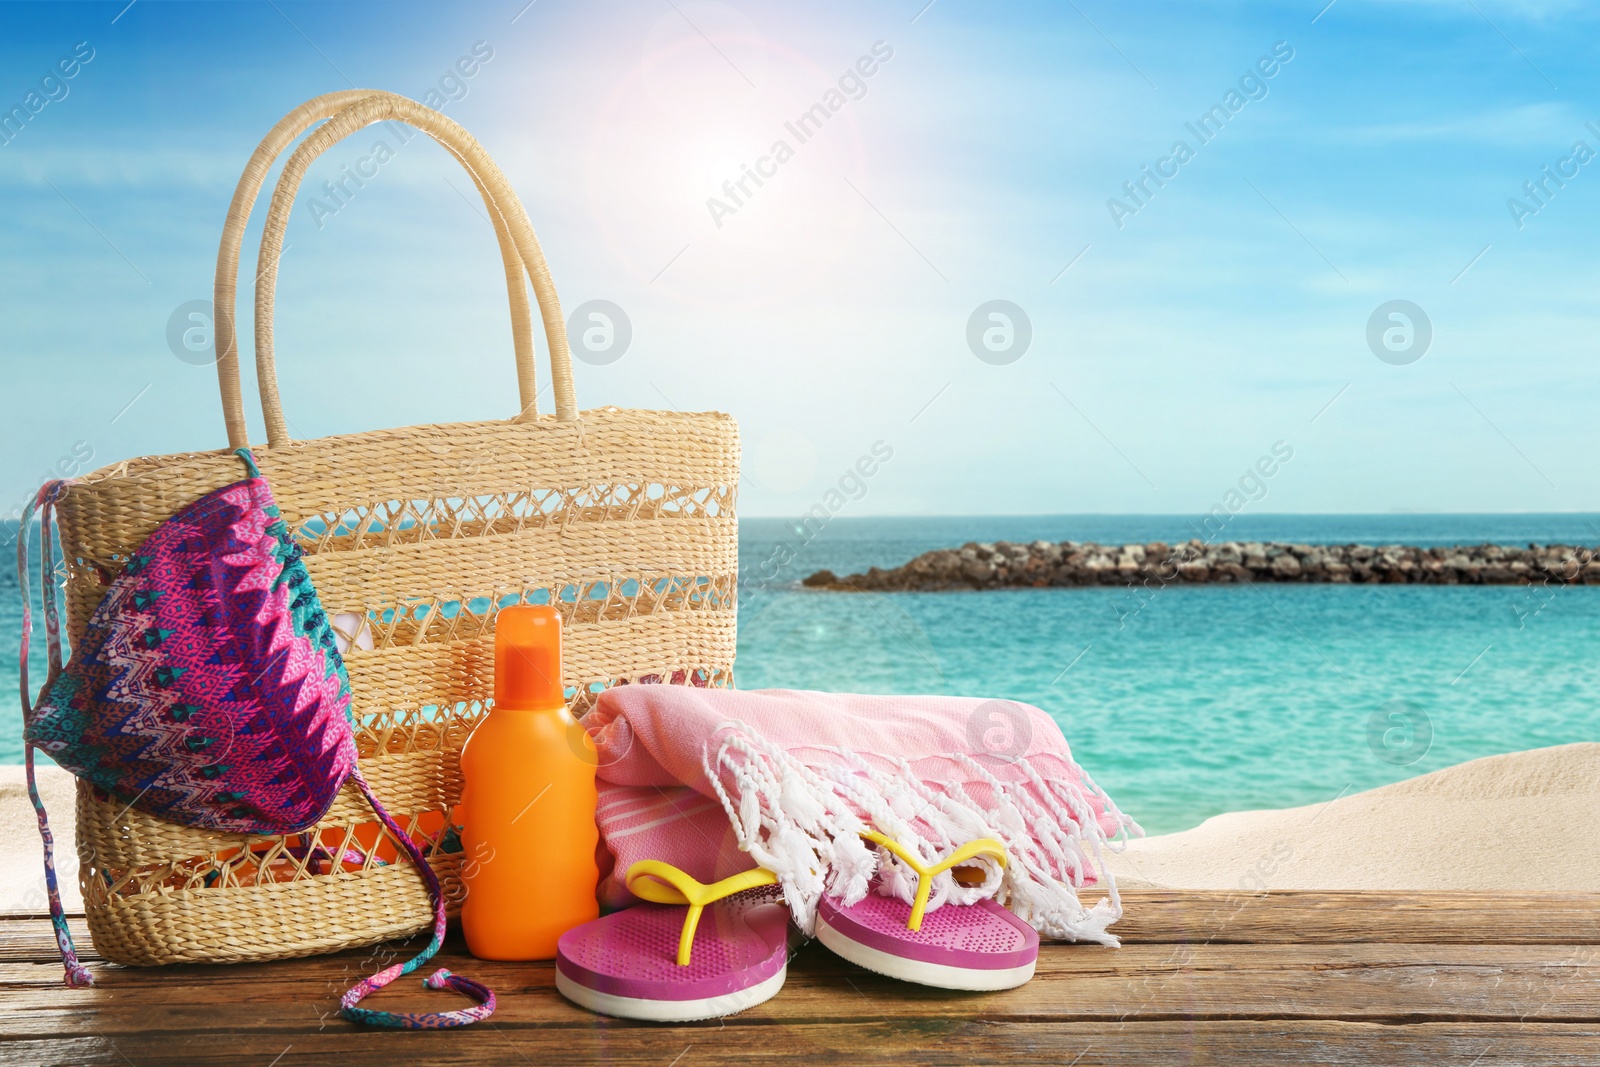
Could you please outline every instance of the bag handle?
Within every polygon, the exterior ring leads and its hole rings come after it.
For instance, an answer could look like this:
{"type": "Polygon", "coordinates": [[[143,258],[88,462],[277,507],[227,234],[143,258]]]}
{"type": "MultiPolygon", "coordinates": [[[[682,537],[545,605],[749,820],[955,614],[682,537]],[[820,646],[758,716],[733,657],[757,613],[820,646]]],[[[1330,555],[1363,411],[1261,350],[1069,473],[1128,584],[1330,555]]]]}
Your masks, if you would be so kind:
{"type": "Polygon", "coordinates": [[[251,156],[233,194],[223,228],[214,277],[214,337],[219,388],[230,448],[247,447],[248,442],[237,357],[236,326],[237,279],[245,230],[255,202],[270,167],[280,153],[307,128],[368,95],[362,90],[345,90],[316,97],[285,115],[263,138],[251,156]]]}
{"type": "MultiPolygon", "coordinates": [[[[230,449],[248,446],[248,431],[242,403],[236,332],[237,279],[244,235],[254,204],[273,162],[289,144],[309,127],[363,99],[378,95],[378,91],[357,89],[335,92],[314,98],[284,116],[261,141],[247,165],[233,195],[220,242],[214,285],[214,332],[219,384],[230,449]]],[[[533,361],[531,314],[522,265],[500,217],[495,212],[494,225],[505,265],[519,375],[526,367],[531,380],[533,361]]],[[[474,173],[474,182],[488,199],[474,173]]],[[[535,395],[536,387],[523,392],[535,395]]]]}
{"type": "MultiPolygon", "coordinates": [[[[522,204],[499,168],[472,135],[440,113],[394,93],[373,93],[330,118],[301,143],[284,167],[270,204],[260,246],[255,323],[257,374],[270,448],[284,447],[291,441],[283,414],[275,375],[273,320],[278,262],[290,209],[309,163],[333,144],[368,125],[391,119],[402,121],[428,134],[460,159],[484,191],[492,213],[500,216],[533,284],[550,352],[557,417],[565,421],[577,420],[568,345],[560,305],[545,259],[522,204]]],[[[526,365],[518,368],[523,406],[516,417],[520,420],[535,418],[531,354],[526,365]]]]}
{"type": "MultiPolygon", "coordinates": [[[[276,157],[306,129],[367,99],[391,98],[420,111],[429,111],[404,98],[378,90],[355,89],[330,93],[312,99],[284,116],[260,142],[246,167],[232,199],[219,247],[214,292],[215,330],[219,384],[230,447],[246,447],[248,434],[242,403],[238,365],[236,315],[238,273],[244,235],[254,203],[276,157]]],[[[440,142],[467,169],[489,209],[505,267],[522,408],[519,418],[536,418],[536,386],[531,312],[522,256],[498,207],[477,171],[451,143],[440,142]]],[[[557,415],[562,414],[564,392],[571,408],[570,417],[576,417],[576,403],[571,403],[570,362],[563,327],[557,339],[563,359],[552,359],[553,367],[564,365],[565,373],[556,372],[557,415]]],[[[544,281],[554,302],[554,291],[545,268],[544,281]]],[[[561,318],[557,302],[553,317],[558,323],[561,318]]],[[[544,315],[548,336],[551,315],[544,315]]],[[[279,435],[280,442],[288,439],[286,432],[279,435]]],[[[275,395],[275,379],[270,382],[275,395]]]]}

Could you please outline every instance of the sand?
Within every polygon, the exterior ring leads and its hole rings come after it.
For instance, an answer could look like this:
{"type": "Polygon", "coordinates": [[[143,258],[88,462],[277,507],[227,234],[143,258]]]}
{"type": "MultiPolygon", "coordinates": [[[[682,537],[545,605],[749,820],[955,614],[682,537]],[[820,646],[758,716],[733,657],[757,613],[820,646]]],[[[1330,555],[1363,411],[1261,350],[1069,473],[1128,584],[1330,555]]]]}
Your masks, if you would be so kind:
{"type": "Polygon", "coordinates": [[[1600,857],[1593,838],[1600,821],[1600,743],[1579,743],[1479,759],[1388,786],[1305,807],[1231,813],[1213,817],[1191,830],[1133,841],[1109,862],[1120,886],[1240,890],[1419,890],[1600,891],[1600,857]]]}
{"type": "MultiPolygon", "coordinates": [[[[1600,891],[1600,857],[1592,838],[1600,822],[1600,743],[1580,743],[1476,760],[1396,784],[1306,807],[1232,813],[1213,817],[1192,830],[1134,841],[1110,862],[1121,886],[1236,890],[1301,889],[1600,891]]],[[[38,834],[21,767],[0,767],[0,912],[42,913],[46,909],[38,834]]],[[[40,787],[52,817],[64,901],[69,911],[80,911],[73,832],[73,786],[70,776],[52,765],[40,766],[40,787]]]]}
{"type": "MultiPolygon", "coordinates": [[[[28,796],[23,766],[0,766],[0,912],[43,914],[48,911],[40,837],[35,813],[28,796]]],[[[50,826],[55,842],[56,865],[63,904],[70,913],[81,913],[83,904],[77,881],[78,860],[74,841],[76,789],[72,775],[41,759],[38,765],[38,786],[50,817],[50,826]]]]}

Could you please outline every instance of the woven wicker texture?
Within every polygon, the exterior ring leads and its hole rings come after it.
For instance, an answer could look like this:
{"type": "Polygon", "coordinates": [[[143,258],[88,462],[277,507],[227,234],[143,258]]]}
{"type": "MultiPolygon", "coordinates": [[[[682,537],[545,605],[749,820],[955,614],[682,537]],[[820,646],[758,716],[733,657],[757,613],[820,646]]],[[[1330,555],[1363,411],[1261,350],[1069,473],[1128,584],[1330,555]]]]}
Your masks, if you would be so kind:
{"type": "MultiPolygon", "coordinates": [[[[289,158],[269,210],[257,280],[257,367],[270,443],[255,454],[296,537],[329,616],[350,612],[366,620],[374,647],[347,652],[362,771],[385,806],[423,843],[454,907],[462,894],[459,845],[444,816],[460,797],[459,750],[492,694],[494,617],[511,603],[555,603],[565,619],[565,681],[581,714],[601,689],[620,682],[731,685],[735,642],[737,427],[728,415],[576,408],[561,308],[527,216],[503,175],[475,140],[439,113],[392,94],[356,90],[315,99],[285,117],[255,151],[230,208],[219,254],[216,289],[218,371],[230,445],[245,444],[233,311],[244,227],[273,160],[303,131],[326,119],[289,158]],[[467,167],[489,210],[507,267],[521,406],[508,420],[415,427],[291,441],[276,388],[270,315],[283,232],[299,181],[318,152],[372,122],[401,119],[429,134],[467,167]],[[550,350],[556,414],[537,413],[529,279],[550,350]]],[[[222,835],[161,821],[80,784],[77,822],[84,903],[96,950],[123,964],[274,959],[332,951],[422,930],[431,920],[427,892],[350,785],[319,825],[287,838],[222,835]]],[[[69,636],[80,635],[108,580],[157,525],[184,504],[243,475],[237,457],[220,450],[136,459],[94,472],[68,488],[59,503],[69,636]]]]}

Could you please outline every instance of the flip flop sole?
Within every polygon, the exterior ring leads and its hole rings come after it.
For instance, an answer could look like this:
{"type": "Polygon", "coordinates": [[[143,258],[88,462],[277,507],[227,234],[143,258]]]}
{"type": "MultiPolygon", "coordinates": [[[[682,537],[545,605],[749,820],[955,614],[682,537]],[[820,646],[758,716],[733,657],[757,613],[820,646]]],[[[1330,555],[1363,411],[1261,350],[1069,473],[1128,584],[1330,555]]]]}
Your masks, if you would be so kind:
{"type": "Polygon", "coordinates": [[[763,902],[717,902],[707,909],[696,928],[690,964],[678,966],[675,958],[686,910],[683,906],[646,903],[593,920],[563,934],[558,941],[556,971],[558,991],[578,1005],[605,1015],[670,1023],[727,1016],[768,1000],[782,988],[787,971],[789,912],[782,904],[763,902]]]}
{"type": "Polygon", "coordinates": [[[871,893],[848,908],[825,896],[818,905],[817,936],[828,949],[865,968],[898,979],[939,988],[984,991],[1014,988],[1033,977],[1040,942],[1036,930],[990,898],[967,905],[947,905],[925,915],[920,931],[907,930],[910,906],[900,900],[871,893]]]}
{"type": "Polygon", "coordinates": [[[866,969],[900,980],[944,989],[972,991],[993,991],[1014,988],[1028,982],[1035,975],[1036,959],[1019,966],[995,968],[979,968],[955,966],[907,958],[862,943],[834,928],[819,914],[816,927],[818,939],[835,954],[866,969]]]}
{"type": "Polygon", "coordinates": [[[786,978],[786,966],[768,979],[745,989],[697,1000],[663,1000],[628,997],[597,991],[579,983],[558,970],[556,974],[557,990],[569,1000],[593,1012],[615,1017],[654,1022],[689,1022],[732,1015],[769,1000],[781,990],[786,978]]]}

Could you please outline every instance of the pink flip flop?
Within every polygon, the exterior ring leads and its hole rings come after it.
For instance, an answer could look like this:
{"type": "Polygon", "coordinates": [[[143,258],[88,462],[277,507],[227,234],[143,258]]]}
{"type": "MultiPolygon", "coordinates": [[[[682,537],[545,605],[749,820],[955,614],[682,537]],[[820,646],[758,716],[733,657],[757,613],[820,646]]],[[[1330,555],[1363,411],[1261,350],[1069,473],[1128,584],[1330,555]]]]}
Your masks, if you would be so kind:
{"type": "Polygon", "coordinates": [[[825,895],[819,905],[816,928],[818,939],[836,954],[867,969],[902,980],[940,988],[960,990],[1003,990],[1021,985],[1033,977],[1038,953],[1038,932],[996,902],[986,898],[969,905],[949,904],[924,914],[933,877],[986,855],[1005,866],[1005,847],[994,839],[980,839],[965,844],[931,867],[895,841],[875,832],[862,835],[898,857],[919,876],[914,904],[872,892],[856,904],[844,907],[825,895]]]}
{"type": "Polygon", "coordinates": [[[679,1022],[726,1016],[759,1004],[776,995],[786,980],[788,909],[771,895],[756,892],[778,882],[773,872],[757,868],[706,886],[672,865],[650,860],[636,863],[627,871],[628,890],[649,902],[599,918],[568,931],[558,941],[556,980],[558,990],[572,1002],[600,1014],[650,1021],[679,1022]]]}

